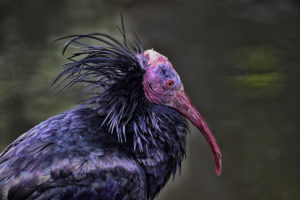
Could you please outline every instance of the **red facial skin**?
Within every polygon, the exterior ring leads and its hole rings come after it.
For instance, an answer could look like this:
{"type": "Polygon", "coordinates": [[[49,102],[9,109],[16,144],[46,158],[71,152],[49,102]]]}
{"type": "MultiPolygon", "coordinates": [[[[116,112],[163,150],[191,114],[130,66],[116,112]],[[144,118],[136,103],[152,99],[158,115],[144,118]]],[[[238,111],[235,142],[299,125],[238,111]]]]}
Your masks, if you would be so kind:
{"type": "Polygon", "coordinates": [[[143,83],[146,98],[152,103],[169,106],[175,109],[181,113],[195,125],[201,132],[208,142],[213,153],[215,162],[216,170],[216,174],[220,176],[222,169],[221,153],[214,137],[208,126],[203,118],[189,99],[187,95],[185,94],[183,86],[180,80],[179,76],[171,64],[166,57],[160,54],[153,50],[147,50],[143,53],[146,58],[148,66],[145,66],[146,72],[144,76],[143,83]],[[174,82],[170,87],[169,82],[174,82]]]}

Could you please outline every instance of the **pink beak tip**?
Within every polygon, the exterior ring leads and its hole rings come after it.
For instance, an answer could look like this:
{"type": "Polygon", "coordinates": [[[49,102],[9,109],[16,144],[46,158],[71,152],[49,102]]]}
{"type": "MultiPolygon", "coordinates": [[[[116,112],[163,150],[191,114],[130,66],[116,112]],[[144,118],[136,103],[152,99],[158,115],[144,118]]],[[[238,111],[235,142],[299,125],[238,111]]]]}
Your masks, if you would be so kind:
{"type": "Polygon", "coordinates": [[[216,172],[217,176],[220,176],[222,172],[222,165],[220,161],[219,166],[216,166],[216,172]]]}
{"type": "Polygon", "coordinates": [[[216,167],[215,168],[217,176],[220,176],[222,172],[222,162],[221,157],[222,157],[220,152],[218,152],[216,158],[215,156],[216,167]]]}

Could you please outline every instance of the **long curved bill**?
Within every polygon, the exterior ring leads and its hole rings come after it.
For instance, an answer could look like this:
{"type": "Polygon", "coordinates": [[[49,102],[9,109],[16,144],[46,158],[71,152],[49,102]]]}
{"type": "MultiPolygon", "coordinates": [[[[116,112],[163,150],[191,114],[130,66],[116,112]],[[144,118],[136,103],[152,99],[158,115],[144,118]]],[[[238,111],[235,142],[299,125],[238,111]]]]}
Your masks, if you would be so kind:
{"type": "Polygon", "coordinates": [[[214,156],[215,163],[216,173],[219,177],[222,171],[222,166],[221,153],[215,138],[209,128],[207,124],[203,118],[185,93],[182,86],[176,93],[170,103],[170,106],[174,108],[180,112],[194,124],[201,132],[208,142],[214,156]]]}

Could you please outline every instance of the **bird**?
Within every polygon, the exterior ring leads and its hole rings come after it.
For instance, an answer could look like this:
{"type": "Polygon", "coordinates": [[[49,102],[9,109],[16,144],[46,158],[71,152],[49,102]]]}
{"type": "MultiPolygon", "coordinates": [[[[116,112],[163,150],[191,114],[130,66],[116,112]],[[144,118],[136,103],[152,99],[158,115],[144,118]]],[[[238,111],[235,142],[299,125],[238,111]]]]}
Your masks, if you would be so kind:
{"type": "Polygon", "coordinates": [[[134,39],[129,40],[123,26],[119,30],[121,34],[121,39],[117,39],[109,34],[99,32],[95,33],[71,35],[59,39],[67,41],[63,49],[63,55],[70,47],[73,51],[63,69],[53,80],[54,87],[61,87],[60,91],[64,91],[76,84],[82,84],[84,88],[82,92],[84,99],[71,109],[51,117],[37,125],[20,136],[0,153],[0,200],[139,200],[151,200],[156,198],[171,176],[175,175],[180,168],[186,152],[186,137],[188,130],[188,120],[198,128],[208,142],[214,157],[216,174],[220,176],[222,169],[221,153],[217,142],[207,124],[185,92],[180,77],[167,57],[152,49],[145,50],[139,38],[135,35],[134,39]]]}

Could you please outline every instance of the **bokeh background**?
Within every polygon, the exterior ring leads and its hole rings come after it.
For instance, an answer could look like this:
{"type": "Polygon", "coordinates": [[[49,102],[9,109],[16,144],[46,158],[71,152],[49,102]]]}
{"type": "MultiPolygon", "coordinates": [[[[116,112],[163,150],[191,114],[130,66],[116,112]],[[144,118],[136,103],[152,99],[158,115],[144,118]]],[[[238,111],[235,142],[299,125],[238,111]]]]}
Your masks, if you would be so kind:
{"type": "Polygon", "coordinates": [[[159,196],[159,200],[199,199],[216,200],[296,200],[300,199],[300,136],[299,132],[300,114],[300,2],[295,0],[154,0],[84,0],[0,0],[0,151],[4,148],[23,132],[49,117],[72,107],[80,98],[78,94],[80,88],[74,88],[57,96],[50,86],[53,78],[67,61],[61,53],[63,42],[53,43],[56,38],[75,33],[106,32],[120,38],[116,28],[120,23],[120,14],[123,13],[128,31],[133,30],[137,32],[147,48],[153,48],[169,58],[181,76],[186,91],[207,121],[217,139],[223,154],[224,170],[220,177],[215,176],[213,159],[207,143],[195,128],[191,126],[191,134],[188,138],[187,157],[183,164],[181,174],[170,180],[159,196]]]}

